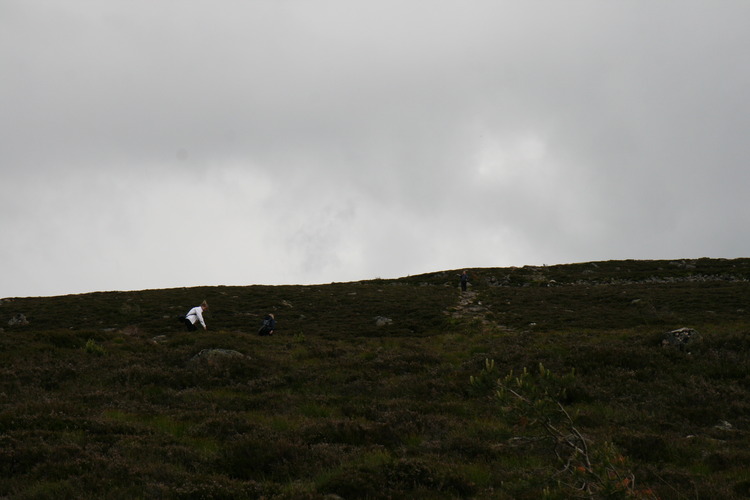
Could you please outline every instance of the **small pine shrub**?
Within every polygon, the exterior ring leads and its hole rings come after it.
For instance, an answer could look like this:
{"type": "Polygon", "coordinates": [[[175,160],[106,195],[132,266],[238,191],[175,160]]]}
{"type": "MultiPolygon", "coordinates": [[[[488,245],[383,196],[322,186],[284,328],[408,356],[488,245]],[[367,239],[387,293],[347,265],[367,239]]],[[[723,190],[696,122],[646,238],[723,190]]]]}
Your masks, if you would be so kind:
{"type": "MultiPolygon", "coordinates": [[[[568,389],[573,386],[576,377],[574,371],[562,376],[555,375],[540,363],[537,372],[531,372],[525,368],[518,377],[511,371],[507,376],[497,381],[498,389],[496,394],[510,417],[516,421],[519,429],[526,435],[531,434],[548,442],[562,468],[556,472],[557,482],[554,488],[551,484],[542,492],[546,498],[556,498],[560,495],[584,494],[591,497],[614,498],[653,498],[653,494],[635,490],[635,476],[630,472],[627,458],[620,453],[612,443],[604,442],[595,446],[576,426],[573,419],[561,402],[567,399],[568,389]]],[[[474,384],[483,383],[481,376],[471,379],[474,384]]],[[[489,361],[487,367],[495,367],[489,361]]]]}
{"type": "Polygon", "coordinates": [[[98,356],[102,356],[106,354],[106,350],[92,339],[88,339],[84,347],[85,353],[92,354],[98,356]]]}

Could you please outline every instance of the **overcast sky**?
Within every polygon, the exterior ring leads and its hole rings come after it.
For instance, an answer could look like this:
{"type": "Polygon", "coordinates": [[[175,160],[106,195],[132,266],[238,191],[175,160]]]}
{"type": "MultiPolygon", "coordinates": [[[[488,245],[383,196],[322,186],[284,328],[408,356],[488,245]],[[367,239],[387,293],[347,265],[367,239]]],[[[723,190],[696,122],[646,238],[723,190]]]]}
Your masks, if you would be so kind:
{"type": "Polygon", "coordinates": [[[749,256],[750,90],[750,2],[743,0],[570,0],[566,1],[304,0],[0,0],[0,298],[203,285],[306,284],[398,277],[446,269],[554,264],[616,259],[736,258],[749,256]]]}

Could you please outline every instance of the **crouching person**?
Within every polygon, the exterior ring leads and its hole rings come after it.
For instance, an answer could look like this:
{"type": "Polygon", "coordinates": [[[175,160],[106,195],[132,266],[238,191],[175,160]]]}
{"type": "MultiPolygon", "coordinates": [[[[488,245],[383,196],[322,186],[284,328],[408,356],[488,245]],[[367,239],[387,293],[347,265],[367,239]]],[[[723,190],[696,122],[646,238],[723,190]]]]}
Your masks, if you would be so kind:
{"type": "Polygon", "coordinates": [[[276,323],[274,315],[269,313],[263,320],[262,324],[259,330],[258,329],[258,334],[262,336],[266,336],[273,335],[276,325],[276,323]]]}
{"type": "Polygon", "coordinates": [[[206,324],[204,319],[203,314],[208,308],[208,303],[204,300],[201,305],[193,308],[182,318],[187,330],[191,332],[197,330],[196,323],[200,323],[204,330],[207,330],[206,324]]]}

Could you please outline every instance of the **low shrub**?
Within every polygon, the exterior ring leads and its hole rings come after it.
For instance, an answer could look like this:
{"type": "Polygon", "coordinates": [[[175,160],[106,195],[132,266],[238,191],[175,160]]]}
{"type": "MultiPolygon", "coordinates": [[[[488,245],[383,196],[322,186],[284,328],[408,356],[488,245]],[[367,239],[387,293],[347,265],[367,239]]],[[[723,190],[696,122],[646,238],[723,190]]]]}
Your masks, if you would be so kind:
{"type": "Polygon", "coordinates": [[[102,346],[92,339],[88,339],[84,347],[85,352],[89,354],[97,355],[98,356],[102,356],[106,354],[106,350],[102,346]]]}
{"type": "Polygon", "coordinates": [[[750,427],[749,320],[743,309],[750,298],[750,260],[699,260],[688,263],[626,261],[562,266],[475,270],[471,295],[480,317],[459,314],[456,271],[393,280],[308,286],[187,288],[18,299],[0,302],[5,317],[24,311],[31,325],[8,328],[0,335],[0,498],[49,498],[82,498],[260,498],[321,500],[333,494],[346,498],[522,499],[587,497],[738,498],[750,492],[745,432],[750,427]],[[184,332],[174,317],[195,305],[196,296],[211,302],[208,331],[184,332]],[[662,334],[684,326],[701,332],[704,344],[690,352],[660,347],[662,334]],[[280,327],[274,337],[257,337],[257,322],[269,311],[275,312],[280,327]],[[217,362],[193,361],[197,353],[213,349],[243,353],[217,362]],[[394,323],[378,328],[373,318],[390,317],[394,323]]]}

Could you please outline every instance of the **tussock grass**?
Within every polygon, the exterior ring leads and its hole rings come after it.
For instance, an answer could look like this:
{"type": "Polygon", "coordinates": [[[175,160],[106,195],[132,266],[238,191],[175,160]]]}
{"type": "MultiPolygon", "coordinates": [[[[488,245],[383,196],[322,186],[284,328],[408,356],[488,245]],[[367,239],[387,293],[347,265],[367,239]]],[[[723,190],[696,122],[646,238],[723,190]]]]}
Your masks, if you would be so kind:
{"type": "Polygon", "coordinates": [[[701,259],[686,261],[616,261],[560,266],[470,270],[476,310],[470,314],[459,307],[458,270],[397,279],[310,286],[205,287],[11,299],[0,302],[0,320],[22,312],[31,324],[5,327],[0,336],[0,496],[12,498],[322,498],[333,494],[347,498],[563,498],[554,452],[545,442],[531,439],[526,422],[513,416],[495,395],[497,377],[542,364],[556,373],[577,373],[560,400],[593,447],[609,443],[627,460],[642,497],[677,498],[745,498],[750,490],[750,318],[750,260],[701,259]],[[208,332],[185,333],[175,318],[206,298],[208,332]],[[664,332],[686,326],[701,331],[701,341],[682,351],[660,346],[664,332]],[[280,328],[272,338],[255,335],[262,316],[274,312],[280,328]],[[197,355],[207,349],[234,350],[242,356],[205,358],[197,355]],[[485,370],[487,358],[495,361],[495,374],[469,384],[485,370]],[[376,317],[392,318],[392,324],[377,327],[376,317]]]}

